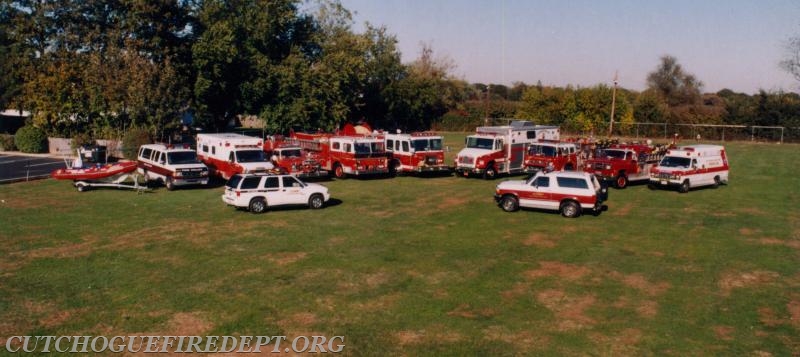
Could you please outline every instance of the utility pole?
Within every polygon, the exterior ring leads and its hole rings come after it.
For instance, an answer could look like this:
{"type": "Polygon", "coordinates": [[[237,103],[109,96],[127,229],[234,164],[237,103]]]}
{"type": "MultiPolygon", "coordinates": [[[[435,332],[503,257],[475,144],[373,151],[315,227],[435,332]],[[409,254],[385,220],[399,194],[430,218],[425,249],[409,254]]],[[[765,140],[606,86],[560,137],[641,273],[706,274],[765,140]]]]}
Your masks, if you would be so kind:
{"type": "Polygon", "coordinates": [[[618,82],[618,71],[615,72],[614,80],[614,84],[612,92],[612,106],[610,114],[610,123],[608,133],[608,137],[610,138],[612,136],[614,120],[615,112],[616,93],[618,82]]]}

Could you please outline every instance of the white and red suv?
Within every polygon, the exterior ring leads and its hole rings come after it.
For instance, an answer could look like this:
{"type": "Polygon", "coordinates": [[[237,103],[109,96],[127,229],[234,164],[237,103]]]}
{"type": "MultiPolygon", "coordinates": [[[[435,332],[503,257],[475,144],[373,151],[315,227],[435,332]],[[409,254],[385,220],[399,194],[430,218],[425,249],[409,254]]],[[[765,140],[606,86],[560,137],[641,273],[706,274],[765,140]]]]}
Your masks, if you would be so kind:
{"type": "Polygon", "coordinates": [[[330,198],[328,188],[319,184],[302,182],[293,175],[285,174],[281,175],[261,174],[235,174],[227,181],[225,191],[221,198],[226,204],[242,208],[246,208],[253,213],[264,213],[269,207],[299,205],[306,205],[312,209],[321,209],[330,198]]]}
{"type": "Polygon", "coordinates": [[[565,171],[558,172],[540,172],[526,180],[505,181],[496,186],[495,198],[502,209],[508,212],[513,212],[522,207],[560,211],[563,216],[570,218],[577,217],[586,209],[598,213],[607,208],[601,204],[608,198],[608,189],[600,183],[594,175],[585,172],[565,171]]]}

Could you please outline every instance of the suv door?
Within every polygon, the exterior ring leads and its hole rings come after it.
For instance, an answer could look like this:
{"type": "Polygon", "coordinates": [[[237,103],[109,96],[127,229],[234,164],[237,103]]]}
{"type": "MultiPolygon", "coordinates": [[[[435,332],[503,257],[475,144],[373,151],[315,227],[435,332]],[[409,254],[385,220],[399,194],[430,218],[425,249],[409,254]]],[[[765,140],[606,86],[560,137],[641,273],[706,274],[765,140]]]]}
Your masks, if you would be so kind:
{"type": "Polygon", "coordinates": [[[260,190],[266,198],[268,206],[276,206],[285,204],[284,200],[284,196],[281,191],[280,182],[279,177],[275,176],[266,176],[263,182],[263,185],[260,190]]]}
{"type": "Polygon", "coordinates": [[[284,198],[286,204],[298,205],[307,204],[307,199],[303,188],[305,185],[301,183],[298,179],[293,176],[288,175],[281,177],[282,190],[284,198]]]}

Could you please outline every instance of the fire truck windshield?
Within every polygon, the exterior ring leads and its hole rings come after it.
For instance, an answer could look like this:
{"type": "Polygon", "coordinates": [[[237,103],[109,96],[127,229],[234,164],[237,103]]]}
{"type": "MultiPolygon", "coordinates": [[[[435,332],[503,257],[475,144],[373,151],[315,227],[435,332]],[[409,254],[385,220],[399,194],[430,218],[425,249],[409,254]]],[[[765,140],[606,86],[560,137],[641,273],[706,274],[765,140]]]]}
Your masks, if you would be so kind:
{"type": "Polygon", "coordinates": [[[188,164],[195,164],[199,163],[197,157],[196,152],[192,151],[186,151],[182,152],[176,152],[168,153],[167,156],[168,163],[173,165],[188,164]]]}
{"type": "Polygon", "coordinates": [[[610,158],[619,159],[624,159],[625,157],[625,151],[621,150],[617,150],[605,149],[604,152],[605,156],[610,158]]]}
{"type": "Polygon", "coordinates": [[[263,151],[259,150],[240,150],[236,152],[236,156],[237,162],[241,163],[256,162],[262,162],[266,161],[265,156],[263,151]]]}
{"type": "Polygon", "coordinates": [[[377,157],[383,155],[385,151],[383,143],[379,142],[355,142],[354,145],[355,153],[357,157],[377,157]]]}
{"type": "Polygon", "coordinates": [[[491,138],[484,138],[469,136],[466,141],[466,148],[472,148],[492,150],[494,145],[494,140],[491,138]]]}
{"type": "Polygon", "coordinates": [[[667,167],[678,167],[689,168],[691,164],[691,159],[683,157],[665,156],[660,163],[660,166],[667,167]]]}
{"type": "Polygon", "coordinates": [[[291,149],[287,150],[281,150],[281,156],[287,158],[297,158],[302,157],[302,154],[300,149],[291,149]]]}
{"type": "Polygon", "coordinates": [[[556,148],[552,146],[540,145],[532,145],[529,150],[529,155],[548,157],[555,157],[557,152],[556,148]]]}
{"type": "Polygon", "coordinates": [[[416,139],[411,141],[413,149],[416,151],[431,151],[442,150],[442,140],[437,138],[438,139],[430,139],[426,138],[424,139],[416,139]]]}

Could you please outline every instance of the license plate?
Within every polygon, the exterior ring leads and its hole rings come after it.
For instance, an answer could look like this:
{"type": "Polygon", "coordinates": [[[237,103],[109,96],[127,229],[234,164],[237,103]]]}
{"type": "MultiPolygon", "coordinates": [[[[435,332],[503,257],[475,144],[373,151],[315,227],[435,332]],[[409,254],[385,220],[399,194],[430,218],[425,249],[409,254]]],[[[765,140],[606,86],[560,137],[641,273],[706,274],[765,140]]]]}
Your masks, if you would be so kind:
{"type": "Polygon", "coordinates": [[[661,180],[660,183],[662,185],[666,185],[669,183],[665,180],[661,180]]]}

